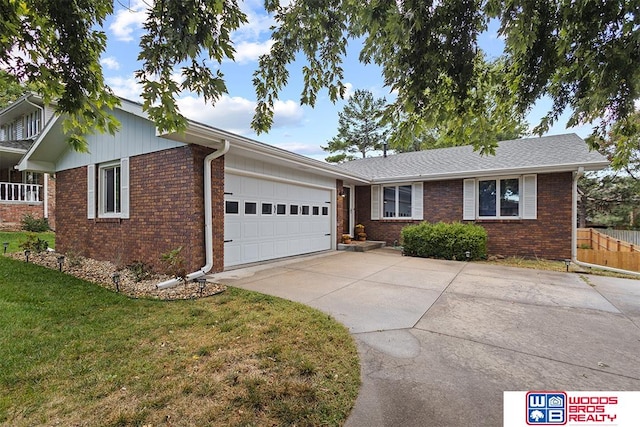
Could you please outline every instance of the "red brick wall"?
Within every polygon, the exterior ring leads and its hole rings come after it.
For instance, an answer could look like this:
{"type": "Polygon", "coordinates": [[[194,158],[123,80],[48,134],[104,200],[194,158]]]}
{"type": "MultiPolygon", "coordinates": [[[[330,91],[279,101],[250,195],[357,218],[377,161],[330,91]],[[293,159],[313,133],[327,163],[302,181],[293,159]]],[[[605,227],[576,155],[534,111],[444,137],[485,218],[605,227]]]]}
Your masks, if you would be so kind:
{"type": "Polygon", "coordinates": [[[52,230],[56,229],[55,219],[55,215],[56,207],[55,198],[56,180],[54,175],[49,175],[48,180],[48,221],[50,226],[52,230]]]}
{"type": "MultiPolygon", "coordinates": [[[[481,220],[474,222],[486,228],[489,236],[488,249],[489,254],[511,256],[536,257],[551,259],[571,258],[571,208],[572,174],[568,172],[555,174],[539,174],[537,179],[538,201],[537,220],[481,220]]],[[[448,181],[424,182],[424,220],[431,222],[443,221],[447,222],[462,221],[463,197],[463,180],[450,180],[448,181]]],[[[421,222],[415,221],[381,220],[375,221],[370,220],[370,186],[358,186],[356,190],[356,222],[365,225],[368,239],[386,241],[388,245],[400,239],[400,231],[404,225],[421,222]]]]}
{"type": "MultiPolygon", "coordinates": [[[[29,214],[36,218],[42,218],[44,215],[44,206],[43,202],[30,203],[20,202],[0,202],[0,226],[7,229],[20,229],[23,216],[29,214]]],[[[50,176],[48,189],[49,197],[49,225],[55,230],[55,222],[54,218],[55,206],[55,181],[50,176]]],[[[22,172],[16,171],[11,171],[11,182],[21,182],[22,176],[22,172]]],[[[9,172],[3,169],[0,181],[9,182],[8,176],[9,172]]],[[[41,175],[38,185],[44,185],[44,175],[41,175]]],[[[44,196],[41,192],[40,199],[44,201],[44,196]]],[[[44,191],[44,187],[40,188],[44,191]]]]}
{"type": "MultiPolygon", "coordinates": [[[[179,247],[183,248],[181,253],[185,260],[188,272],[195,271],[205,265],[203,178],[204,174],[203,160],[212,150],[197,146],[186,146],[130,158],[130,219],[87,219],[87,172],[85,167],[59,172],[57,176],[56,209],[57,228],[56,249],[64,253],[71,251],[96,259],[111,261],[121,266],[140,261],[150,264],[158,271],[162,271],[164,266],[160,258],[162,254],[179,247]]],[[[224,157],[214,160],[212,167],[213,195],[214,271],[221,271],[223,267],[222,247],[224,223],[224,157]]]]}
{"type": "Polygon", "coordinates": [[[0,202],[0,225],[9,229],[20,229],[21,225],[21,221],[24,215],[29,214],[36,218],[43,218],[43,206],[42,202],[38,203],[8,202],[0,202]]]}

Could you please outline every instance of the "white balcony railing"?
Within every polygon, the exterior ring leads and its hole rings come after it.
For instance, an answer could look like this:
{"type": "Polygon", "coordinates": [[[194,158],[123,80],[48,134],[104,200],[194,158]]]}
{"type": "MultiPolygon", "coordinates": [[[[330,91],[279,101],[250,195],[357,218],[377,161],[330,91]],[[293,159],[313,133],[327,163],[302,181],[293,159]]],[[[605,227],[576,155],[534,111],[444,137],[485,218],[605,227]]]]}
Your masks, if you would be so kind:
{"type": "Polygon", "coordinates": [[[10,183],[0,182],[0,202],[37,202],[41,201],[41,185],[32,184],[10,183]]]}

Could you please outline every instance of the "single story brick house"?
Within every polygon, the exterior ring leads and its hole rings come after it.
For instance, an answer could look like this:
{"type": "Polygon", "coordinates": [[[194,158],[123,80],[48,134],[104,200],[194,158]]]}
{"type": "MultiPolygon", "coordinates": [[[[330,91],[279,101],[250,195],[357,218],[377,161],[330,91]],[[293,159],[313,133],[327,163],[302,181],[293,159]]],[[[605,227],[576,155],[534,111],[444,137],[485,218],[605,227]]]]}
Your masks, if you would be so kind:
{"type": "Polygon", "coordinates": [[[486,227],[489,233],[489,249],[492,253],[553,258],[570,257],[575,178],[580,171],[600,169],[607,165],[606,158],[588,150],[584,141],[575,135],[568,135],[502,142],[494,157],[482,157],[467,146],[359,160],[335,166],[192,121],[184,133],[159,134],[138,103],[124,100],[114,113],[123,127],[114,135],[104,134],[88,135],[89,153],[77,153],[67,146],[59,117],[53,117],[18,165],[19,170],[56,174],[57,249],[125,265],[139,260],[161,269],[160,255],[180,247],[192,277],[245,264],[313,252],[336,249],[343,233],[352,234],[356,223],[364,223],[369,239],[394,243],[403,225],[423,221],[473,221],[486,227]]]}
{"type": "Polygon", "coordinates": [[[42,174],[31,171],[19,171],[14,168],[33,144],[42,130],[42,124],[52,117],[54,112],[51,107],[44,105],[41,98],[32,94],[26,94],[10,105],[0,110],[0,229],[10,229],[19,228],[22,218],[27,214],[37,218],[47,218],[51,227],[55,229],[55,181],[50,179],[49,174],[42,174]]]}

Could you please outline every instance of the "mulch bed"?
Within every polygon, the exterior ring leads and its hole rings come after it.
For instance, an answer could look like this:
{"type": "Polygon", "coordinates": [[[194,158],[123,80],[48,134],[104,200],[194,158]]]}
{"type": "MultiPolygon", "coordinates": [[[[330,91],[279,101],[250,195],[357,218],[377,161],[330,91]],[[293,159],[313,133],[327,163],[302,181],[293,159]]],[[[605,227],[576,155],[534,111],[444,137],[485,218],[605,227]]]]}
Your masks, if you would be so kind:
{"type": "MultiPolygon", "coordinates": [[[[201,290],[200,284],[195,282],[181,283],[173,287],[161,290],[156,288],[157,284],[170,279],[170,276],[155,274],[151,274],[143,280],[137,281],[135,276],[131,270],[127,268],[118,269],[113,263],[106,261],[100,261],[79,256],[66,256],[62,268],[63,272],[94,283],[116,292],[116,287],[113,281],[113,274],[117,272],[121,276],[117,291],[132,298],[149,298],[167,300],[180,300],[206,297],[220,293],[227,289],[225,285],[207,282],[201,290]]],[[[38,253],[32,253],[29,258],[30,262],[52,269],[59,270],[57,258],[62,254],[52,251],[38,253]]],[[[25,255],[21,253],[11,253],[5,255],[17,260],[25,261],[25,255]]]]}

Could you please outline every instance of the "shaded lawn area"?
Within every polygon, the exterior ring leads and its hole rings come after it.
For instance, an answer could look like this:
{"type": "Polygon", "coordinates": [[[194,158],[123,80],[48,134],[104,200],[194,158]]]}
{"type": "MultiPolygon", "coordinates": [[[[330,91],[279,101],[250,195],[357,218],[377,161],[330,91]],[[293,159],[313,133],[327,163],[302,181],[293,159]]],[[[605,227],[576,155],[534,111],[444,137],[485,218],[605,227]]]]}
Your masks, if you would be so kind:
{"type": "Polygon", "coordinates": [[[359,386],[359,366],[355,344],[346,329],[326,315],[297,303],[234,288],[214,297],[185,301],[134,300],[59,272],[0,256],[0,418],[0,424],[16,426],[55,425],[123,426],[128,425],[286,425],[309,426],[343,424],[355,401],[359,386]]]}
{"type": "Polygon", "coordinates": [[[5,242],[9,243],[7,250],[7,252],[19,252],[23,250],[20,245],[26,241],[29,235],[34,235],[39,238],[48,242],[48,248],[55,248],[55,233],[50,231],[48,232],[33,233],[24,231],[19,231],[17,232],[0,232],[0,253],[4,252],[4,247],[2,244],[5,242]]]}

